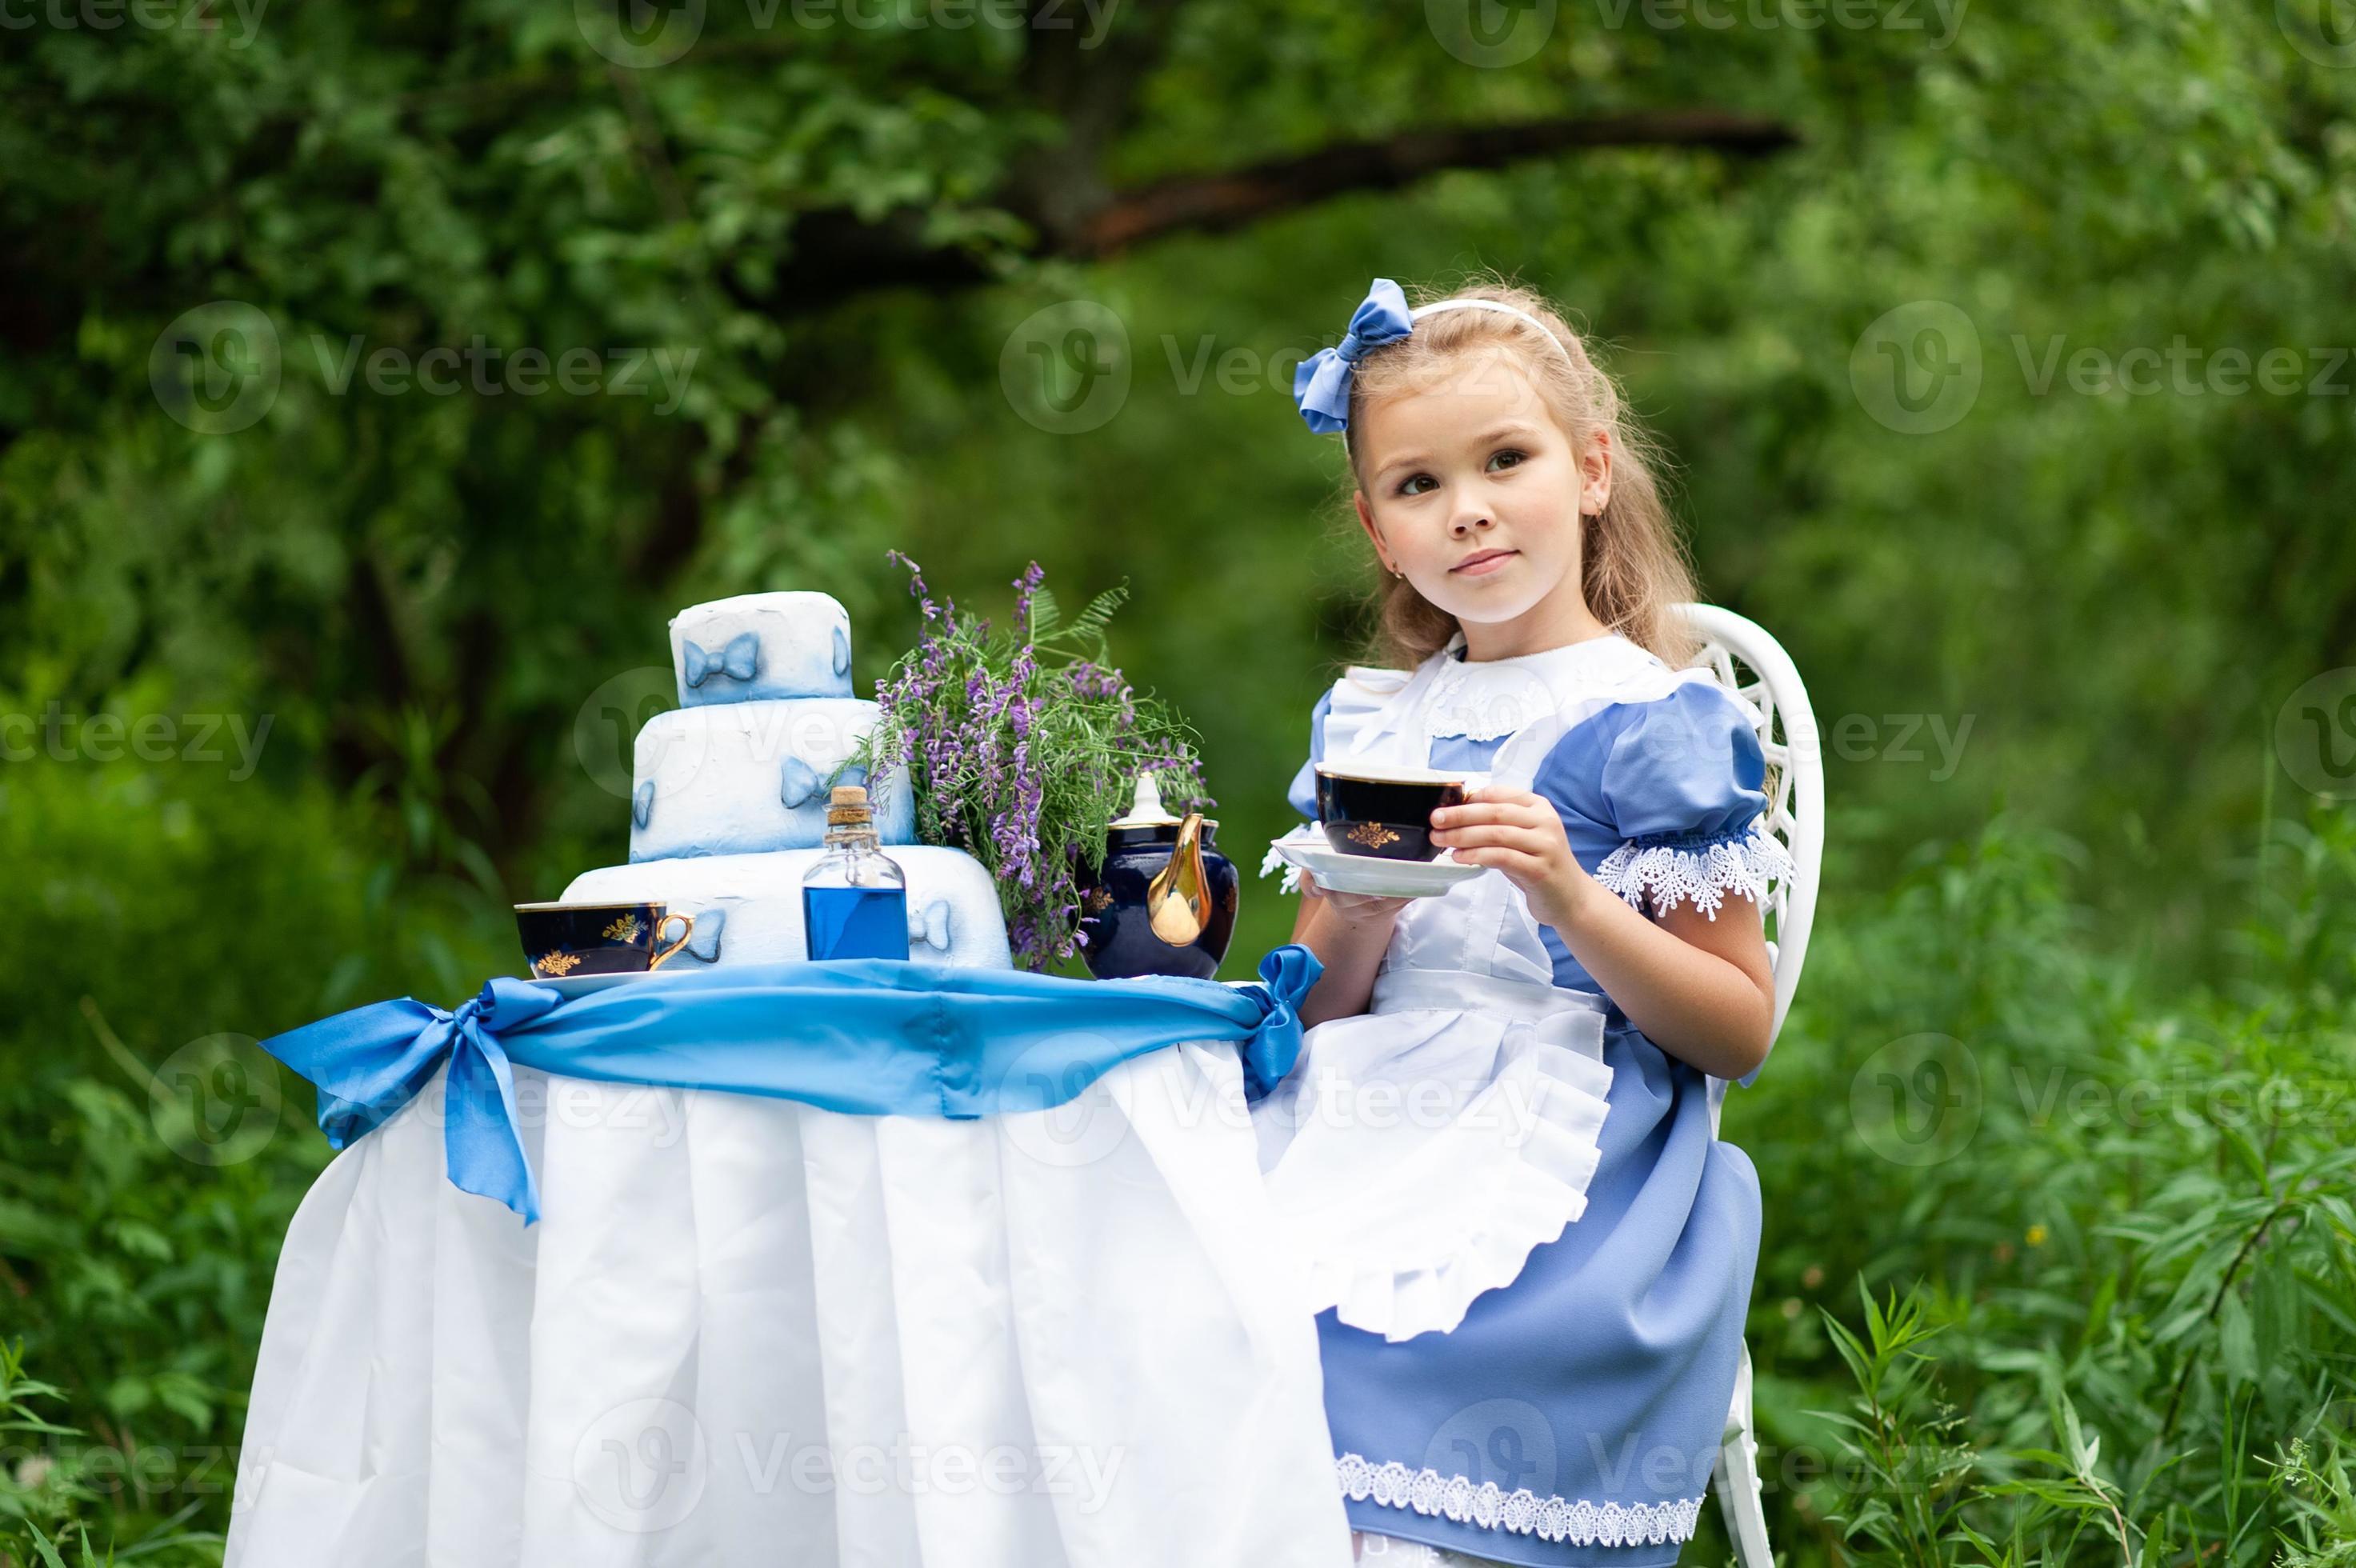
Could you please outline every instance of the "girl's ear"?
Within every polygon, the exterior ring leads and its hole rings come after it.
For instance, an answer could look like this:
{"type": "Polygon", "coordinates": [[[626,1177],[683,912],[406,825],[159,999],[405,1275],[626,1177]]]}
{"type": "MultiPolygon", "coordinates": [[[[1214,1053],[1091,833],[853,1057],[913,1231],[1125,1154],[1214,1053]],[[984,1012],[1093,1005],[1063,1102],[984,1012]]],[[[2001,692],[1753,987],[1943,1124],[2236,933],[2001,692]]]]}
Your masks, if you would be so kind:
{"type": "Polygon", "coordinates": [[[1389,572],[1395,570],[1386,553],[1381,536],[1372,520],[1367,499],[1362,489],[1353,492],[1353,499],[1355,514],[1376,552],[1378,561],[1384,571],[1389,572]]]}
{"type": "Polygon", "coordinates": [[[1580,451],[1582,478],[1580,506],[1583,514],[1599,516],[1608,504],[1612,488],[1612,458],[1610,432],[1599,427],[1580,451]]]}

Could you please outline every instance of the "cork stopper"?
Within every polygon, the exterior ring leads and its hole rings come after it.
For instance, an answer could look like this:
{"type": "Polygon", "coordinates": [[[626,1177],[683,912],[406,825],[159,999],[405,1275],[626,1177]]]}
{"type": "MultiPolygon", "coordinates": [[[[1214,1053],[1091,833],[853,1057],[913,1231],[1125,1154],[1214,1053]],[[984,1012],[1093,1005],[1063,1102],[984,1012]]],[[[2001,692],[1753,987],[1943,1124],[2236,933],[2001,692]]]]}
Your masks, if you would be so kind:
{"type": "Polygon", "coordinates": [[[866,826],[872,823],[872,811],[867,792],[864,786],[835,786],[830,792],[827,820],[830,827],[866,826]]]}

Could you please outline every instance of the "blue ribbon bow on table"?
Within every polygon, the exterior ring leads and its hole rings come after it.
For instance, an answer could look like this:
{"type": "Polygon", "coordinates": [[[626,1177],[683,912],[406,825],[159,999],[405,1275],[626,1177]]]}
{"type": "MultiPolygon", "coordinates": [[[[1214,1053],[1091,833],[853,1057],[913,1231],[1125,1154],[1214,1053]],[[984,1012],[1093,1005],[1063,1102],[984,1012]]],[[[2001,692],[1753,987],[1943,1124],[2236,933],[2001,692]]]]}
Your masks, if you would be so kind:
{"type": "Polygon", "coordinates": [[[757,674],[759,646],[757,635],[749,631],[733,638],[717,656],[709,653],[691,639],[682,644],[682,667],[688,687],[700,688],[712,674],[718,673],[738,681],[749,682],[757,674]]]}
{"type": "Polygon", "coordinates": [[[405,997],[355,1009],[262,1042],[265,1048],[317,1088],[317,1122],[333,1148],[341,1150],[387,1120],[418,1093],[447,1061],[445,1155],[452,1180],[465,1190],[498,1198],[530,1222],[538,1217],[537,1188],[521,1144],[509,1058],[501,1038],[552,1014],[563,1000],[552,988],[524,980],[496,976],[455,1013],[405,997]]]}
{"type": "Polygon", "coordinates": [[[1415,320],[1398,285],[1387,277],[1375,279],[1365,301],[1358,306],[1340,344],[1304,360],[1296,369],[1293,395],[1308,428],[1318,434],[1333,434],[1346,429],[1354,366],[1367,350],[1411,335],[1415,320]]]}
{"type": "Polygon", "coordinates": [[[444,1144],[449,1178],[463,1190],[496,1199],[533,1223],[540,1203],[519,1124],[512,1066],[595,1080],[734,1091],[795,1100],[841,1112],[973,1118],[1062,1105],[1121,1061],[1188,1040],[1237,1042],[1248,1102],[1261,1099],[1296,1064],[1303,1033],[1297,1010],[1323,971],[1309,949],[1287,943],[1261,960],[1258,983],[1236,987],[1175,976],[1097,982],[901,961],[790,963],[657,973],[569,998],[549,984],[498,976],[454,1013],[404,997],[352,1010],[263,1041],[264,1048],[318,1088],[318,1121],[332,1147],[341,1150],[406,1106],[446,1063],[444,1144]]]}

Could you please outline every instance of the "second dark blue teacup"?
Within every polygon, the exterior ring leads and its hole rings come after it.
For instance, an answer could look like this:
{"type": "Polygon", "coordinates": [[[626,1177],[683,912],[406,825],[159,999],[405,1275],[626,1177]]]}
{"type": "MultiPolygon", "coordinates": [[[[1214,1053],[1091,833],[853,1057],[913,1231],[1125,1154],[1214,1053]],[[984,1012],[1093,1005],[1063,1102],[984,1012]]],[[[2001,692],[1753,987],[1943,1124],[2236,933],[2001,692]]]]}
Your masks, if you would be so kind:
{"type": "Polygon", "coordinates": [[[650,972],[685,947],[693,925],[692,916],[669,913],[663,903],[580,904],[536,903],[513,906],[519,937],[534,978],[557,979],[577,975],[650,972]],[[665,946],[659,943],[659,930],[673,920],[680,923],[677,940],[665,946]]]}
{"type": "Polygon", "coordinates": [[[1315,768],[1319,819],[1332,848],[1342,854],[1399,860],[1431,861],[1443,847],[1432,843],[1431,811],[1464,801],[1467,788],[1479,780],[1481,775],[1439,769],[1320,764],[1315,768]]]}

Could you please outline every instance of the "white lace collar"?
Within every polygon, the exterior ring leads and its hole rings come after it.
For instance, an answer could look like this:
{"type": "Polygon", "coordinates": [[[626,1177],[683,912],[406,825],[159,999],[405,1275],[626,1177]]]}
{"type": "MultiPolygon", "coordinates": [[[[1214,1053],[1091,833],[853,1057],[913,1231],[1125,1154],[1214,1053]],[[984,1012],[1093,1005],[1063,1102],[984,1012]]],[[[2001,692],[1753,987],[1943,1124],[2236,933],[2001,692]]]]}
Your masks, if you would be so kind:
{"type": "Polygon", "coordinates": [[[1426,709],[1428,733],[1434,736],[1457,736],[1483,741],[1505,737],[1556,709],[1567,682],[1591,676],[1629,658],[1650,659],[1644,650],[1618,632],[1607,632],[1550,650],[1491,660],[1467,661],[1461,657],[1466,642],[1461,629],[1434,660],[1437,666],[1426,709]]]}

